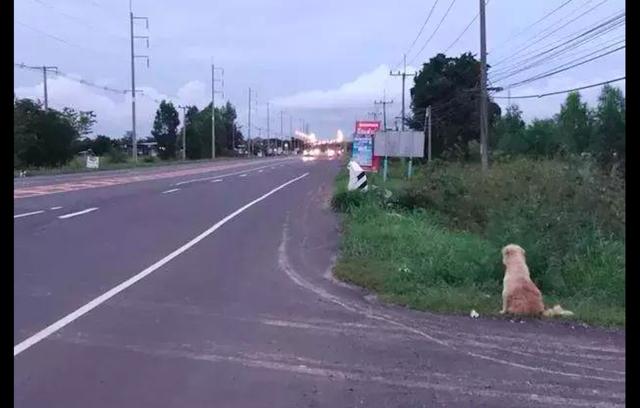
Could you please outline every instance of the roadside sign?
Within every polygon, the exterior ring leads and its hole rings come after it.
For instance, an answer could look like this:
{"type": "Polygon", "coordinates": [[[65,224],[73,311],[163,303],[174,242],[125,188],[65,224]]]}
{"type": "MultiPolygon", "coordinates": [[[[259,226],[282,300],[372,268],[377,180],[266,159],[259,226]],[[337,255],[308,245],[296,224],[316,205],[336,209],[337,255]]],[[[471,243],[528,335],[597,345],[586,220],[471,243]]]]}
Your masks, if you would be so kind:
{"type": "Polygon", "coordinates": [[[374,156],[401,157],[407,157],[411,158],[424,157],[424,141],[425,137],[423,132],[419,131],[384,131],[376,134],[376,142],[374,148],[374,156]]]}
{"type": "Polygon", "coordinates": [[[98,169],[99,167],[99,157],[97,156],[87,155],[86,160],[86,167],[89,168],[94,169],[98,169]]]}
{"type": "Polygon", "coordinates": [[[367,134],[372,135],[379,131],[380,127],[380,121],[356,121],[356,134],[367,134]]]}
{"type": "Polygon", "coordinates": [[[377,161],[374,160],[373,152],[374,146],[374,136],[380,129],[380,121],[356,121],[352,155],[353,160],[366,171],[376,170],[377,161]]]}
{"type": "Polygon", "coordinates": [[[353,142],[353,160],[357,163],[362,167],[372,167],[373,151],[373,139],[371,135],[356,135],[353,142]]]}

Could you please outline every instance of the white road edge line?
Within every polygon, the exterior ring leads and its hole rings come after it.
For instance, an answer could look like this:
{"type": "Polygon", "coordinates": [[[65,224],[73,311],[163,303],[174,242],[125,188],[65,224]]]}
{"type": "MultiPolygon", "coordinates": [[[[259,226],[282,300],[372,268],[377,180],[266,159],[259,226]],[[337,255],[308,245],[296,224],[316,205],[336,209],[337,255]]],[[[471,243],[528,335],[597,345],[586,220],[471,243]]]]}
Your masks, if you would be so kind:
{"type": "Polygon", "coordinates": [[[246,177],[247,175],[245,172],[244,174],[240,174],[239,177],[246,177]]]}
{"type": "Polygon", "coordinates": [[[185,185],[183,184],[188,184],[200,181],[205,181],[213,179],[222,178],[239,174],[252,172],[261,169],[271,166],[269,165],[264,165],[266,166],[257,167],[252,169],[239,171],[220,175],[211,176],[184,181],[173,184],[176,186],[185,185]]]}
{"type": "Polygon", "coordinates": [[[50,210],[57,210],[63,208],[62,206],[54,206],[56,207],[51,207],[50,210]]]}
{"type": "Polygon", "coordinates": [[[78,212],[66,214],[64,215],[58,216],[59,219],[66,219],[85,214],[92,212],[99,209],[96,207],[92,207],[94,208],[89,208],[78,212]]]}
{"type": "Polygon", "coordinates": [[[210,182],[213,183],[221,182],[224,180],[222,179],[215,179],[210,182]]]}
{"type": "Polygon", "coordinates": [[[175,189],[166,190],[168,191],[163,191],[162,194],[167,194],[179,191],[181,189],[179,188],[173,188],[175,189]]]}
{"type": "Polygon", "coordinates": [[[25,217],[38,214],[44,213],[44,210],[38,210],[40,211],[36,211],[25,213],[14,215],[14,219],[25,217]]]}
{"type": "Polygon", "coordinates": [[[307,172],[282,184],[254,200],[246,204],[222,219],[205,231],[168,255],[145,269],[139,273],[121,283],[50,325],[14,346],[14,357],[81,317],[119,293],[138,282],[192,247],[210,235],[225,224],[249,208],[265,199],[291,184],[307,176],[309,173],[307,172]]]}

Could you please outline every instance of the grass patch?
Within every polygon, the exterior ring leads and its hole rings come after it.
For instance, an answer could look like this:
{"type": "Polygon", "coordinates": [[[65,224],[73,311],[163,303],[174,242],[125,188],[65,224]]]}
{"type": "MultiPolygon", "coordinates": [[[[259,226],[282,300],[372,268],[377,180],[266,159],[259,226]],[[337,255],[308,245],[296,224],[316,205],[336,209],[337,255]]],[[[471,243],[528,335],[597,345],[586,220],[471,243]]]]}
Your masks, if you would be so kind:
{"type": "MultiPolygon", "coordinates": [[[[343,170],[336,180],[336,189],[332,202],[334,209],[343,213],[343,232],[340,255],[335,270],[335,277],[373,290],[384,300],[422,310],[468,314],[472,308],[482,314],[497,315],[501,305],[502,280],[504,271],[500,255],[501,247],[512,241],[526,248],[533,279],[542,291],[547,307],[559,303],[576,314],[576,319],[594,325],[625,326],[624,185],[595,173],[583,164],[577,167],[567,163],[527,161],[494,165],[490,177],[482,178],[475,165],[449,164],[421,168],[411,182],[398,178],[383,184],[381,175],[367,175],[371,188],[368,193],[346,192],[347,173],[343,170]],[[604,190],[608,193],[606,199],[592,193],[604,190]],[[386,188],[392,191],[391,197],[383,193],[386,188]]],[[[395,163],[396,176],[401,164],[395,163]]]]}
{"type": "MultiPolygon", "coordinates": [[[[86,159],[78,157],[74,158],[70,162],[63,166],[52,168],[28,168],[24,169],[28,177],[32,176],[51,175],[82,173],[92,173],[102,171],[158,167],[176,165],[203,163],[212,161],[211,159],[193,160],[161,160],[157,158],[140,157],[136,164],[129,156],[123,160],[117,158],[113,158],[107,155],[100,157],[100,169],[90,169],[86,168],[86,159]]],[[[14,168],[14,178],[19,177],[21,170],[14,168]]],[[[216,158],[214,161],[226,160],[231,158],[216,158]]]]}

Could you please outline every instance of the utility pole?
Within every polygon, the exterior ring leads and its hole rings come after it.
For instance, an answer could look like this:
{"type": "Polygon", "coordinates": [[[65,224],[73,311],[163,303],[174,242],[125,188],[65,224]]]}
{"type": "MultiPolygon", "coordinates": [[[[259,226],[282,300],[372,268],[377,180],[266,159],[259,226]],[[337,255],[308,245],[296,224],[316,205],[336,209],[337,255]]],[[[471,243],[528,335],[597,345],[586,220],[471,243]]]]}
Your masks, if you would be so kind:
{"type": "Polygon", "coordinates": [[[250,149],[251,143],[251,107],[252,109],[251,102],[251,89],[249,86],[248,91],[248,127],[247,132],[248,130],[247,147],[248,153],[250,156],[251,152],[251,147],[250,149]]]}
{"type": "MultiPolygon", "coordinates": [[[[216,155],[215,144],[215,94],[220,92],[223,96],[223,91],[216,91],[215,88],[216,79],[215,76],[215,72],[216,70],[215,65],[212,64],[211,68],[212,80],[212,155],[212,159],[215,159],[216,155]]],[[[221,72],[221,76],[223,77],[224,72],[223,68],[218,68],[221,72]]],[[[222,83],[222,87],[224,84],[223,79],[221,79],[222,83]]]]}
{"type": "Polygon", "coordinates": [[[147,48],[149,48],[149,36],[136,36],[134,33],[134,20],[145,20],[147,30],[149,27],[147,17],[135,16],[132,11],[131,0],[129,4],[130,8],[130,35],[131,69],[131,84],[132,106],[132,152],[134,163],[137,163],[137,146],[136,123],[136,98],[135,75],[135,58],[146,58],[147,64],[147,69],[149,66],[149,57],[144,55],[135,55],[134,39],[140,38],[141,39],[146,39],[147,48]]]}
{"type": "Polygon", "coordinates": [[[269,101],[266,102],[267,124],[266,128],[267,134],[267,154],[271,147],[270,132],[270,112],[269,105],[270,105],[269,101]]]}
{"type": "Polygon", "coordinates": [[[425,132],[428,132],[427,155],[428,162],[431,162],[432,157],[431,153],[432,149],[431,128],[431,117],[432,119],[431,110],[431,106],[428,106],[425,112],[425,132]]]}
{"type": "Polygon", "coordinates": [[[393,104],[393,100],[386,100],[386,91],[385,93],[382,100],[380,101],[374,101],[375,106],[376,105],[382,105],[383,109],[383,131],[387,131],[386,118],[386,105],[391,104],[393,104]]]}
{"type": "Polygon", "coordinates": [[[48,108],[48,94],[47,77],[47,73],[49,70],[53,71],[57,73],[58,69],[56,66],[29,66],[22,64],[18,64],[18,66],[35,70],[42,70],[43,74],[44,97],[44,109],[47,110],[48,108]]]}
{"type": "MultiPolygon", "coordinates": [[[[404,63],[403,72],[398,71],[394,73],[394,72],[390,71],[391,76],[402,76],[402,111],[401,115],[402,117],[401,130],[404,131],[405,129],[405,86],[406,76],[415,76],[415,73],[406,73],[406,54],[403,58],[404,63]]],[[[386,125],[385,128],[386,131],[386,125]]]]}
{"type": "Polygon", "coordinates": [[[178,108],[181,108],[183,111],[183,119],[182,140],[182,160],[186,160],[186,124],[187,126],[186,114],[187,106],[182,106],[178,105],[178,108]]]}
{"type": "MultiPolygon", "coordinates": [[[[284,113],[281,109],[280,114],[280,136],[282,139],[283,135],[283,117],[284,113]]],[[[283,152],[284,150],[284,145],[283,147],[283,152]]]]}
{"type": "Polygon", "coordinates": [[[48,70],[52,70],[56,72],[57,73],[58,68],[54,66],[42,66],[43,75],[44,83],[44,106],[45,110],[48,110],[48,98],[47,79],[47,72],[48,70]]]}
{"type": "Polygon", "coordinates": [[[480,88],[481,92],[480,97],[480,135],[481,155],[482,169],[485,173],[488,169],[488,117],[487,94],[487,83],[486,60],[486,32],[485,9],[485,0],[479,0],[479,5],[480,9],[479,13],[480,23],[480,52],[481,56],[480,73],[480,88]]]}

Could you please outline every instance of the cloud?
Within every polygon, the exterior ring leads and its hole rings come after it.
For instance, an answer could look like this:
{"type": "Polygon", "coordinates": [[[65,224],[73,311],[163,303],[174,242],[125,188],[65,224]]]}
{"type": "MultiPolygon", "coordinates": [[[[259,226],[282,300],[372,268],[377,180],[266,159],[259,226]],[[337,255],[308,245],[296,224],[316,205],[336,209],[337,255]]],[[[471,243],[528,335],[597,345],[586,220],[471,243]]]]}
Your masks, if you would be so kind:
{"type": "MultiPolygon", "coordinates": [[[[274,104],[285,108],[318,109],[352,108],[357,107],[365,108],[369,106],[373,107],[373,102],[382,98],[385,89],[387,99],[394,99],[394,103],[399,105],[401,97],[401,77],[389,75],[390,67],[383,64],[372,70],[362,74],[350,82],[346,82],[334,89],[305,91],[273,100],[274,104]]],[[[405,90],[407,96],[412,85],[411,78],[408,77],[405,90]]],[[[413,67],[408,67],[406,72],[413,72],[413,67]]],[[[407,104],[410,99],[406,98],[407,104]]]]}
{"type": "MultiPolygon", "coordinates": [[[[49,107],[57,109],[68,107],[80,110],[90,110],[96,112],[97,122],[94,128],[94,134],[105,134],[111,137],[122,137],[131,127],[131,99],[129,95],[110,93],[84,85],[65,77],[53,77],[47,80],[48,87],[49,107]]],[[[137,89],[143,90],[144,95],[139,95],[136,99],[136,107],[137,133],[140,138],[149,136],[157,107],[157,100],[165,99],[180,105],[195,105],[199,108],[206,106],[210,101],[210,94],[208,88],[203,82],[195,80],[187,82],[178,89],[174,98],[152,87],[142,86],[137,89]]],[[[43,99],[43,82],[30,86],[15,87],[15,93],[18,98],[43,99]]],[[[95,82],[101,84],[108,83],[108,80],[102,79],[95,82]]]]}

